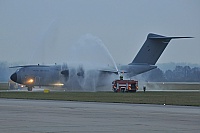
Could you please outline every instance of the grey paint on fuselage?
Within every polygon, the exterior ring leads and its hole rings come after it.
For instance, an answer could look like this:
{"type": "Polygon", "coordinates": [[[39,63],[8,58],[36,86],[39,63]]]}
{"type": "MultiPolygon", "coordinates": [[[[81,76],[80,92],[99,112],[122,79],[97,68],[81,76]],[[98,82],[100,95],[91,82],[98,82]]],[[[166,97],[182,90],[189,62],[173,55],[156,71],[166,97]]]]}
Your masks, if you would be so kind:
{"type": "Polygon", "coordinates": [[[38,65],[39,66],[35,66],[23,67],[19,69],[15,72],[16,76],[17,77],[12,76],[14,77],[11,76],[11,79],[15,81],[20,84],[23,84],[29,86],[42,86],[54,84],[59,83],[61,79],[61,75],[60,70],[61,72],[61,66],[57,65],[53,66],[47,66],[43,67],[38,65]],[[33,79],[33,83],[28,83],[28,80],[32,79],[33,79]]]}
{"type": "Polygon", "coordinates": [[[158,67],[154,65],[144,64],[128,64],[130,65],[125,65],[119,66],[119,69],[121,73],[125,73],[125,77],[129,78],[137,75],[151,70],[156,68],[158,67]]]}

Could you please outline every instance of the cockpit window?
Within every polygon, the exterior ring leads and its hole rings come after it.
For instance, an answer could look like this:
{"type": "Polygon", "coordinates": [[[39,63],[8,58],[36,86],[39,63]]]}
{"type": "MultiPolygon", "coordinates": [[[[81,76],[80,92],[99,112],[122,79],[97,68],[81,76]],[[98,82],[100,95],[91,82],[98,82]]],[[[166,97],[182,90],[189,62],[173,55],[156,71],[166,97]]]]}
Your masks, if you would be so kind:
{"type": "Polygon", "coordinates": [[[20,70],[18,69],[15,71],[18,72],[20,70]]]}

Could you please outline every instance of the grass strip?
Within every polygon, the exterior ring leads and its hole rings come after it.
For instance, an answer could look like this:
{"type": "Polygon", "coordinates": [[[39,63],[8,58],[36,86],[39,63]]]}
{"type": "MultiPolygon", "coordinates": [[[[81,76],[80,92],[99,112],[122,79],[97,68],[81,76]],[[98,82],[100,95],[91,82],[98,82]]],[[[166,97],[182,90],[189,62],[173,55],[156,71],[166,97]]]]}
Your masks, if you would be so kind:
{"type": "Polygon", "coordinates": [[[94,102],[101,102],[118,103],[122,103],[143,104],[161,104],[172,105],[193,106],[200,106],[200,92],[150,92],[142,93],[144,92],[130,93],[124,93],[104,92],[52,92],[48,93],[38,92],[0,92],[0,98],[24,99],[48,100],[56,100],[73,101],[94,102]]]}

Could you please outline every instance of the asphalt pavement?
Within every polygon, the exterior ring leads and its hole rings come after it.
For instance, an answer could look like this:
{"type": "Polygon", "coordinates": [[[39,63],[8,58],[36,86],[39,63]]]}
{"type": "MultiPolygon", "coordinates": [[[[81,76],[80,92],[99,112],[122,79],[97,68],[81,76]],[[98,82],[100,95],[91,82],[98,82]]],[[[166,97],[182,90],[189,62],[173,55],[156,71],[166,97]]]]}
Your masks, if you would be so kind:
{"type": "Polygon", "coordinates": [[[85,102],[60,101],[44,100],[31,100],[9,99],[0,99],[0,132],[5,133],[48,133],[83,132],[106,132],[111,133],[116,132],[120,133],[125,132],[134,132],[138,133],[151,132],[163,132],[200,133],[200,107],[182,106],[160,105],[138,104],[107,103],[85,102]]]}

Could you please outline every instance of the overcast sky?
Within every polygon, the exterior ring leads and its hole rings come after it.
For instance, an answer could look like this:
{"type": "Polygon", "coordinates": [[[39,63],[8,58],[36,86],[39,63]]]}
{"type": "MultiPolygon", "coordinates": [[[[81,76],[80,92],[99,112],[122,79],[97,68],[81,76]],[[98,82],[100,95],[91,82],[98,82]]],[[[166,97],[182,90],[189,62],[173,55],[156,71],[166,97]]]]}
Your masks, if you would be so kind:
{"type": "MultiPolygon", "coordinates": [[[[88,36],[89,35],[91,39],[97,38],[103,42],[116,62],[122,64],[127,64],[131,62],[143,44],[148,33],[156,33],[168,36],[189,36],[196,37],[193,39],[188,39],[172,40],[167,47],[157,63],[177,62],[196,63],[200,64],[200,0],[125,0],[0,0],[0,61],[15,62],[21,62],[29,64],[37,63],[41,63],[41,62],[50,64],[67,62],[71,57],[69,55],[69,49],[77,44],[80,39],[88,36]]],[[[93,56],[101,56],[97,55],[93,56]]]]}

